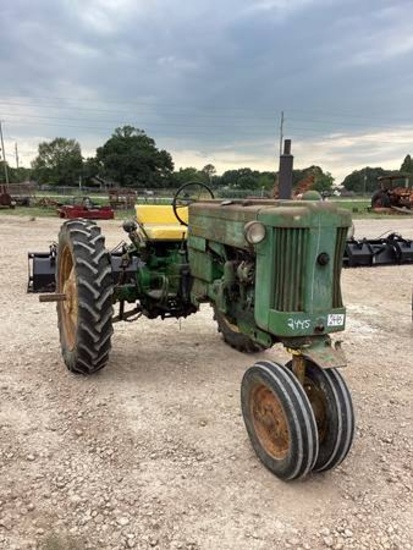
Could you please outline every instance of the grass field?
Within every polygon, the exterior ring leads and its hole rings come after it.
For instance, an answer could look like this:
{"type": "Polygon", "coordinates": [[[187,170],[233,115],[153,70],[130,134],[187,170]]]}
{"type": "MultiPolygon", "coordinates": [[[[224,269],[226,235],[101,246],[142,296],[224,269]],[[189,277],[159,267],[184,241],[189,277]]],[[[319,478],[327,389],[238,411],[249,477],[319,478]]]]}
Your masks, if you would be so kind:
{"type": "MultiPolygon", "coordinates": [[[[5,208],[0,208],[0,216],[5,215],[10,215],[18,217],[28,216],[29,217],[57,217],[56,209],[52,208],[28,207],[17,207],[13,209],[5,208]]],[[[121,220],[129,218],[133,218],[135,214],[133,209],[128,210],[115,210],[115,219],[119,219],[121,220]]]]}
{"type": "MultiPolygon", "coordinates": [[[[393,217],[393,215],[370,212],[368,210],[370,203],[370,199],[335,199],[329,201],[340,207],[351,211],[353,219],[376,219],[393,217]]],[[[21,207],[19,206],[14,209],[4,208],[0,208],[0,216],[5,215],[37,217],[56,217],[56,208],[35,207],[21,207]]],[[[122,219],[133,218],[135,214],[133,209],[123,210],[115,210],[115,219],[122,219]]],[[[98,205],[108,204],[107,197],[97,196],[90,197],[94,203],[98,205]]],[[[170,204],[172,199],[168,198],[157,199],[156,204],[170,204]]],[[[60,196],[58,197],[47,195],[48,198],[59,199],[59,202],[63,202],[65,197],[60,196]]],[[[146,200],[141,201],[146,204],[151,203],[146,200]]],[[[401,214],[394,214],[395,217],[399,217],[401,214]]],[[[45,194],[42,198],[46,198],[45,194]]]]}

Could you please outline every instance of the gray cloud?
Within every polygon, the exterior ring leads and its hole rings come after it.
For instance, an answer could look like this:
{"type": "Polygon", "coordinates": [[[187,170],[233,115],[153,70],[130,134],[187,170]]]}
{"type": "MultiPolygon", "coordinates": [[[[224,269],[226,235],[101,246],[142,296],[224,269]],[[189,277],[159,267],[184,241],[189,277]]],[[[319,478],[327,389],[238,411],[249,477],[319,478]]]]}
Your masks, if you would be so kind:
{"type": "Polygon", "coordinates": [[[221,170],[246,163],[258,167],[275,167],[280,111],[285,110],[285,133],[294,140],[298,164],[319,163],[339,178],[373,158],[377,164],[399,163],[413,148],[406,137],[412,129],[413,45],[409,27],[413,17],[413,5],[410,0],[368,0],[364,2],[331,0],[205,0],[184,4],[175,0],[159,0],[151,3],[133,0],[91,0],[87,1],[17,0],[11,5],[1,7],[2,39],[0,98],[0,116],[5,122],[7,144],[14,140],[24,144],[22,156],[28,163],[40,139],[52,139],[57,135],[77,138],[88,155],[110,135],[117,125],[128,123],[144,128],[161,146],[169,149],[182,164],[212,162],[221,170]]]}

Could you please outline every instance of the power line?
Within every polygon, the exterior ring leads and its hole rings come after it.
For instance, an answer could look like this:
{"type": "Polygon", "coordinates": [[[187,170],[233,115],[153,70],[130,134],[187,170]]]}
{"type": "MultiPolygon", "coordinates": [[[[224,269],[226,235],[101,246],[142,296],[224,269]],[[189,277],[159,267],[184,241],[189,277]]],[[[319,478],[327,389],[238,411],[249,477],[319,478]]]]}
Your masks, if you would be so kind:
{"type": "MultiPolygon", "coordinates": [[[[142,106],[149,106],[158,109],[162,107],[168,108],[169,111],[172,108],[202,110],[211,110],[210,106],[195,105],[175,103],[147,101],[134,101],[98,99],[75,99],[72,97],[57,97],[35,96],[31,96],[27,101],[54,101],[58,103],[57,107],[60,107],[62,101],[69,102],[93,103],[94,104],[99,103],[121,105],[125,107],[129,105],[142,106]]],[[[214,105],[213,107],[213,111],[259,113],[260,111],[263,115],[267,115],[270,109],[262,110],[252,109],[249,107],[234,107],[222,106],[222,107],[214,105]]],[[[11,102],[8,99],[8,102],[18,104],[15,102],[11,102]]],[[[78,108],[76,105],[72,108],[78,108]]]]}
{"type": "MultiPolygon", "coordinates": [[[[341,132],[337,132],[306,129],[307,128],[292,127],[289,131],[290,135],[295,139],[317,138],[319,140],[332,140],[340,138],[363,138],[363,134],[352,134],[341,132]]],[[[74,125],[62,123],[25,121],[23,126],[34,126],[38,128],[46,127],[89,131],[97,131],[111,135],[113,132],[113,125],[103,125],[98,126],[88,125],[74,125]]],[[[213,135],[214,127],[193,127],[189,129],[179,125],[169,131],[165,131],[162,137],[165,139],[177,137],[177,136],[190,138],[203,136],[216,138],[220,136],[213,135]]],[[[263,131],[255,131],[248,128],[236,127],[231,139],[244,138],[261,138],[272,141],[275,133],[271,129],[267,132],[263,131]]],[[[371,137],[378,143],[394,143],[409,143],[412,141],[407,138],[401,139],[393,138],[389,140],[380,139],[378,136],[371,137]]],[[[157,124],[149,123],[145,125],[145,132],[156,133],[156,127],[152,132],[151,128],[157,124]]],[[[220,138],[223,140],[228,140],[228,134],[220,138]]],[[[14,125],[22,125],[18,121],[14,125]]],[[[159,124],[161,130],[164,125],[159,124]]],[[[368,132],[373,133],[371,129],[368,132]]],[[[228,126],[224,127],[229,130],[228,126]]]]}
{"type": "MultiPolygon", "coordinates": [[[[22,118],[27,119],[27,118],[47,120],[72,121],[77,121],[81,122],[87,120],[96,120],[94,119],[85,119],[85,117],[77,118],[72,117],[68,118],[55,116],[41,115],[31,115],[27,114],[21,115],[13,113],[9,113],[8,117],[22,118]]],[[[189,124],[177,122],[150,122],[149,124],[156,126],[190,127],[228,128],[228,124],[205,124],[203,125],[189,124]]],[[[113,120],[102,118],[96,119],[99,122],[111,124],[119,124],[119,120],[113,120]]],[[[259,127],[268,127],[268,129],[273,129],[272,123],[269,120],[266,125],[261,126],[253,123],[250,126],[254,128],[259,127]]],[[[245,123],[240,123],[236,125],[237,128],[241,126],[246,127],[245,123]]],[[[128,118],[136,118],[137,114],[131,114],[128,118]]]]}
{"type": "MultiPolygon", "coordinates": [[[[33,104],[5,101],[0,99],[0,105],[10,107],[18,106],[31,108],[63,110],[76,111],[83,111],[101,113],[118,113],[128,115],[132,111],[129,109],[125,110],[117,109],[102,109],[90,107],[61,105],[33,104]]],[[[254,121],[258,119],[263,120],[268,120],[268,112],[260,117],[254,116],[254,113],[248,112],[252,115],[248,117],[242,117],[231,115],[227,110],[225,115],[221,114],[206,113],[204,112],[194,114],[194,109],[190,107],[181,107],[177,110],[182,111],[182,116],[189,116],[199,118],[217,118],[222,119],[223,117],[238,120],[243,120],[250,119],[254,121]]],[[[155,116],[162,112],[162,107],[154,106],[154,109],[150,110],[141,110],[138,112],[145,114],[147,113],[155,116]]],[[[170,108],[166,110],[166,115],[175,114],[170,108]]],[[[195,111],[199,111],[198,107],[195,111]]]]}
{"type": "Polygon", "coordinates": [[[15,154],[16,164],[16,168],[19,169],[19,160],[18,149],[18,145],[16,141],[15,144],[15,154]]]}
{"type": "MultiPolygon", "coordinates": [[[[139,101],[100,99],[75,99],[72,97],[63,97],[33,96],[27,99],[30,102],[38,101],[43,102],[43,106],[51,108],[66,109],[73,109],[77,110],[82,109],[105,112],[107,110],[80,106],[77,104],[92,103],[94,104],[99,103],[119,105],[126,108],[128,105],[147,106],[152,107],[157,112],[164,107],[170,112],[171,108],[177,108],[181,110],[211,110],[211,106],[204,106],[165,102],[139,101]],[[53,105],[44,105],[44,101],[50,101],[59,103],[55,106],[53,105]],[[76,105],[62,105],[62,101],[74,103],[76,105]]],[[[324,108],[319,110],[309,109],[306,110],[290,106],[287,110],[289,114],[297,113],[319,115],[337,118],[352,119],[371,121],[372,116],[360,115],[354,113],[354,108],[351,112],[347,111],[326,111],[324,108]]],[[[265,109],[252,109],[248,107],[236,107],[218,106],[214,105],[213,110],[227,113],[236,112],[245,112],[254,116],[259,113],[266,117],[270,113],[275,111],[271,108],[265,109]]],[[[28,102],[10,101],[0,100],[0,103],[10,105],[21,105],[26,106],[28,102]]],[[[215,115],[211,111],[204,113],[196,116],[214,117],[223,115],[215,115]]],[[[405,114],[402,119],[406,119],[405,114]]],[[[382,111],[378,114],[382,115],[382,111]]]]}
{"type": "MultiPolygon", "coordinates": [[[[265,121],[251,117],[237,118],[233,118],[204,115],[201,114],[179,115],[186,118],[190,118],[193,124],[178,122],[174,122],[144,121],[149,117],[159,118],[160,113],[146,112],[134,113],[123,111],[90,110],[83,108],[86,112],[99,112],[112,113],[130,118],[139,118],[143,119],[140,124],[149,124],[153,126],[161,127],[165,126],[174,127],[199,128],[197,127],[218,128],[228,128],[228,124],[233,124],[238,127],[242,126],[246,127],[247,123],[254,129],[263,129],[267,128],[272,132],[273,129],[270,116],[265,117],[265,121]],[[211,124],[208,122],[201,122],[197,124],[197,119],[216,119],[217,117],[223,124],[211,124]]],[[[302,130],[319,131],[315,126],[321,127],[321,131],[338,131],[344,128],[355,128],[366,129],[366,125],[360,122],[338,121],[334,121],[326,119],[311,120],[296,117],[293,115],[288,118],[289,124],[289,128],[302,130]],[[305,126],[306,122],[311,126],[305,126]]],[[[86,121],[91,120],[108,124],[119,125],[119,119],[113,120],[106,118],[85,117],[79,118],[60,116],[56,116],[41,114],[31,114],[25,113],[13,112],[8,114],[8,117],[29,119],[27,118],[33,118],[46,120],[73,121],[86,121]]],[[[404,123],[395,128],[395,123],[381,124],[376,123],[367,125],[369,130],[380,129],[408,129],[411,127],[404,123]]],[[[6,106],[8,104],[0,101],[0,105],[6,106]]],[[[171,117],[171,113],[167,113],[168,121],[171,117]]],[[[79,111],[75,108],[69,108],[72,110],[79,111]]],[[[172,118],[175,118],[172,113],[172,118]]],[[[63,110],[67,108],[62,107],[63,110]]]]}

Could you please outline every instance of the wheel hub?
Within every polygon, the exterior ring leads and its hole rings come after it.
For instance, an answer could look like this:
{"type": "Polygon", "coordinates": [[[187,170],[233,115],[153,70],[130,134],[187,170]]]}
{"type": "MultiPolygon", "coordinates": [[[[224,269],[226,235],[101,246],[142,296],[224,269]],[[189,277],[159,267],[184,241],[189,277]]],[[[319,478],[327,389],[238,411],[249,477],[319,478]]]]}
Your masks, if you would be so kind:
{"type": "Polygon", "coordinates": [[[254,425],[254,428],[259,439],[266,452],[278,460],[282,459],[287,455],[290,442],[289,432],[284,411],[278,399],[273,392],[264,385],[258,385],[251,394],[250,401],[250,408],[254,425]]]}

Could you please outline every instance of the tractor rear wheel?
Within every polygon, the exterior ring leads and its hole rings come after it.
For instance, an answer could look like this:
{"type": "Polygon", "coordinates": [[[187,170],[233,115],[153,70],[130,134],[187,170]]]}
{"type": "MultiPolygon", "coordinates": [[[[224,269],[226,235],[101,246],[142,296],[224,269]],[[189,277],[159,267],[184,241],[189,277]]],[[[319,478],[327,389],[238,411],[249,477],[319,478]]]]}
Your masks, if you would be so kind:
{"type": "Polygon", "coordinates": [[[260,361],[246,371],[243,378],[241,388],[241,398],[242,412],[247,431],[256,454],[267,468],[279,478],[285,480],[291,480],[302,477],[312,470],[318,455],[318,437],[316,423],[310,403],[302,387],[297,379],[289,369],[282,365],[267,361],[260,361]]]}
{"type": "Polygon", "coordinates": [[[371,200],[371,207],[374,208],[387,208],[391,207],[391,201],[388,195],[385,191],[380,189],[373,193],[371,200]]]}
{"type": "MultiPolygon", "coordinates": [[[[355,425],[353,408],[351,396],[347,386],[341,374],[335,369],[324,369],[307,359],[305,372],[304,389],[311,404],[315,417],[317,426],[319,443],[319,454],[313,470],[317,472],[327,471],[339,465],[347,455],[353,442],[355,425]]],[[[289,362],[286,366],[291,369],[293,363],[289,362]]]]}
{"type": "Polygon", "coordinates": [[[66,298],[57,304],[58,322],[62,355],[67,368],[72,372],[87,375],[95,373],[106,365],[111,347],[112,325],[112,303],[113,287],[110,258],[104,247],[104,239],[99,228],[94,222],[77,219],[65,222],[60,229],[57,254],[56,292],[64,294],[66,298]]]}
{"type": "Polygon", "coordinates": [[[225,314],[218,310],[218,308],[214,307],[214,319],[217,323],[218,327],[218,332],[222,333],[223,340],[229,345],[240,352],[249,353],[257,353],[269,348],[265,346],[255,342],[248,336],[239,331],[238,327],[232,323],[225,314]]]}

